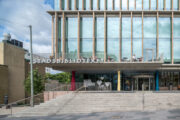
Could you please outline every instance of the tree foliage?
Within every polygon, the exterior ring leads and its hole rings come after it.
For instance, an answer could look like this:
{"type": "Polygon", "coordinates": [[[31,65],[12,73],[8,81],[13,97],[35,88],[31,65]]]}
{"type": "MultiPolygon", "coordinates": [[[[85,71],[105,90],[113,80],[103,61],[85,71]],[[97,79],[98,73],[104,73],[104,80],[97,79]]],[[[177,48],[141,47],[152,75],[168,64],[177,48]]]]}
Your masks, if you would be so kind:
{"type": "Polygon", "coordinates": [[[53,80],[57,80],[61,83],[70,83],[71,79],[71,74],[67,72],[63,72],[65,73],[52,74],[48,73],[46,75],[46,81],[48,79],[53,80]]]}
{"type": "MultiPolygon", "coordinates": [[[[34,86],[34,94],[37,94],[43,92],[45,88],[45,79],[39,74],[37,69],[36,68],[33,72],[33,76],[34,86]]],[[[25,85],[25,89],[28,94],[32,93],[31,92],[31,81],[30,77],[31,79],[30,75],[31,77],[30,72],[27,78],[24,83],[25,85]]]]}

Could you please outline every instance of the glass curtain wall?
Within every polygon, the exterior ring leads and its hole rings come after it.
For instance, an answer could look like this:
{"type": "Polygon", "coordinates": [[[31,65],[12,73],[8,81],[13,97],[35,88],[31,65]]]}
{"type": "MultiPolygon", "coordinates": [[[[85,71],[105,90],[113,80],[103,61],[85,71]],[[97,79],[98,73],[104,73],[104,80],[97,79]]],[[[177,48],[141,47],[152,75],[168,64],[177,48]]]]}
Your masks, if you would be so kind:
{"type": "Polygon", "coordinates": [[[96,30],[95,28],[96,32],[96,48],[95,46],[96,53],[96,57],[99,58],[104,59],[104,18],[102,17],[97,17],[96,20],[96,30]]]}
{"type": "Polygon", "coordinates": [[[144,35],[143,44],[143,53],[144,57],[143,55],[145,61],[152,61],[155,57],[156,59],[156,17],[144,17],[143,22],[143,34],[144,32],[143,37],[144,35]]]}
{"type": "Polygon", "coordinates": [[[54,0],[54,10],[60,10],[60,5],[59,7],[60,3],[59,0],[54,0]]]}
{"type": "Polygon", "coordinates": [[[81,50],[80,56],[84,58],[85,59],[90,58],[92,57],[93,45],[93,39],[92,41],[93,33],[93,18],[92,18],[85,17],[81,18],[81,33],[80,48],[80,52],[81,50]]]}
{"type": "Polygon", "coordinates": [[[122,3],[121,6],[122,10],[127,10],[127,0],[122,0],[121,3],[122,3]]]}
{"type": "Polygon", "coordinates": [[[171,8],[171,0],[166,0],[166,10],[170,10],[171,8]]]}
{"type": "Polygon", "coordinates": [[[99,8],[100,6],[100,10],[104,10],[104,0],[99,0],[99,4],[100,5],[99,8]]]}
{"type": "Polygon", "coordinates": [[[158,0],[158,8],[159,10],[163,10],[164,8],[164,0],[158,0]]]}
{"type": "Polygon", "coordinates": [[[174,10],[178,10],[179,6],[178,8],[179,4],[179,0],[173,0],[173,8],[174,10]]]}
{"type": "Polygon", "coordinates": [[[90,10],[90,0],[84,0],[85,8],[85,10],[90,10]]]}
{"type": "Polygon", "coordinates": [[[97,0],[92,0],[93,4],[93,10],[97,10],[97,0]]]}
{"type": "Polygon", "coordinates": [[[112,10],[112,0],[107,0],[107,10],[112,10]]]}
{"type": "Polygon", "coordinates": [[[71,59],[76,59],[77,57],[77,38],[78,32],[77,34],[78,29],[77,31],[78,27],[78,19],[76,18],[66,18],[66,48],[65,52],[66,54],[66,58],[71,59]]]}
{"type": "Polygon", "coordinates": [[[120,24],[119,19],[117,16],[117,18],[115,17],[107,17],[107,60],[110,61],[118,61],[119,59],[119,25],[120,27],[119,22],[120,24]]]}
{"type": "Polygon", "coordinates": [[[156,10],[157,8],[157,4],[156,0],[151,0],[151,10],[156,10]]]}
{"type": "Polygon", "coordinates": [[[122,61],[129,61],[131,58],[131,18],[129,17],[122,17],[122,43],[121,48],[122,46],[122,52],[121,50],[122,54],[122,61]]]}
{"type": "Polygon", "coordinates": [[[136,10],[142,10],[142,0],[136,0],[136,10]]]}
{"type": "Polygon", "coordinates": [[[171,51],[170,53],[171,49],[171,41],[170,43],[171,39],[171,22],[170,18],[160,17],[159,20],[159,56],[163,55],[164,57],[164,61],[169,63],[171,59],[171,51]]]}
{"type": "Polygon", "coordinates": [[[75,10],[74,5],[75,7],[75,0],[69,0],[69,9],[71,10],[75,10]]]}
{"type": "Polygon", "coordinates": [[[132,0],[129,0],[129,8],[130,10],[134,10],[134,2],[136,1],[132,0]]]}
{"type": "Polygon", "coordinates": [[[144,10],[149,10],[149,0],[143,0],[143,6],[144,10]]]}
{"type": "Polygon", "coordinates": [[[82,10],[82,0],[77,0],[78,10],[82,10]]]}
{"type": "Polygon", "coordinates": [[[140,17],[133,17],[133,55],[137,56],[135,57],[137,58],[141,58],[142,56],[142,18],[140,17]]]}
{"type": "Polygon", "coordinates": [[[174,45],[173,43],[174,57],[174,63],[180,63],[180,28],[179,30],[180,26],[180,18],[174,18],[173,25],[173,41],[174,45]]]}
{"type": "Polygon", "coordinates": [[[114,9],[116,10],[120,10],[120,0],[114,0],[114,9]]]}

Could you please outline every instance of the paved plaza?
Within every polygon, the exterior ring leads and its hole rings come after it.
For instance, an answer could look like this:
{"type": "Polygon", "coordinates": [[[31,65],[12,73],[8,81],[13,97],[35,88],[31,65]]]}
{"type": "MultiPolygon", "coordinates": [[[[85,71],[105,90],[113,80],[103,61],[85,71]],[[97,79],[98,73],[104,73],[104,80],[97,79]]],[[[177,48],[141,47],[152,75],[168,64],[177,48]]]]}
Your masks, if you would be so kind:
{"type": "Polygon", "coordinates": [[[2,116],[0,116],[0,120],[180,120],[180,110],[170,110],[168,111],[163,111],[145,112],[110,112],[98,113],[80,114],[70,114],[54,115],[43,117],[29,117],[21,118],[23,117],[18,118],[14,118],[2,116]]]}

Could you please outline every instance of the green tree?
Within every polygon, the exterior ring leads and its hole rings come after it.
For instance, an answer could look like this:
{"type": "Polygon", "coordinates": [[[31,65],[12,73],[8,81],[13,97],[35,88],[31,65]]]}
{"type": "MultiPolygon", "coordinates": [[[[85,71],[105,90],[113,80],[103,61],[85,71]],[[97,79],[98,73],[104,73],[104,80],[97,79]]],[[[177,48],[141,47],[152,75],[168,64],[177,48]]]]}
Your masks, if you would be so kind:
{"type": "MultiPolygon", "coordinates": [[[[33,72],[33,76],[34,86],[34,94],[37,94],[43,92],[45,88],[45,79],[39,74],[37,69],[36,68],[33,72]]],[[[31,92],[31,85],[30,72],[27,78],[24,83],[25,85],[25,89],[28,94],[32,93],[31,92]]]]}
{"type": "Polygon", "coordinates": [[[53,80],[57,80],[61,83],[70,83],[71,79],[71,74],[69,72],[65,72],[63,73],[52,74],[48,73],[46,75],[46,81],[48,79],[53,80]]]}

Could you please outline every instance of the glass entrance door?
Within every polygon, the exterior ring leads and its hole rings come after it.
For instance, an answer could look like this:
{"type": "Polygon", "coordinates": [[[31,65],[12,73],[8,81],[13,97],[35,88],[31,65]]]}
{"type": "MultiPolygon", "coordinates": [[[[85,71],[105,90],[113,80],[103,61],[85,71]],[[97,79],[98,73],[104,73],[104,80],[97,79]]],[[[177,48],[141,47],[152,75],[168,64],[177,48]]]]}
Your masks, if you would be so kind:
{"type": "Polygon", "coordinates": [[[153,78],[136,78],[135,81],[135,90],[140,91],[147,91],[154,90],[155,85],[153,81],[154,81],[153,78]]]}

